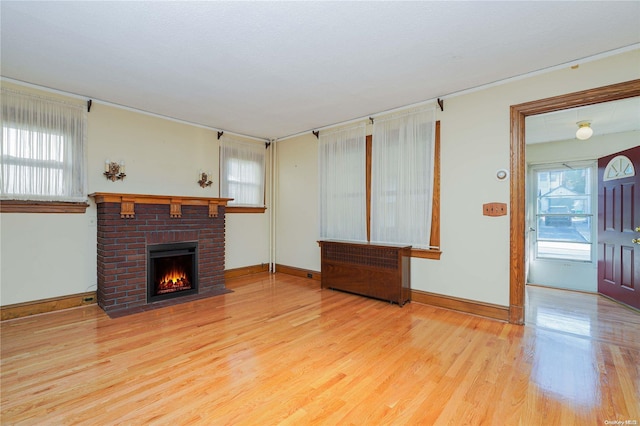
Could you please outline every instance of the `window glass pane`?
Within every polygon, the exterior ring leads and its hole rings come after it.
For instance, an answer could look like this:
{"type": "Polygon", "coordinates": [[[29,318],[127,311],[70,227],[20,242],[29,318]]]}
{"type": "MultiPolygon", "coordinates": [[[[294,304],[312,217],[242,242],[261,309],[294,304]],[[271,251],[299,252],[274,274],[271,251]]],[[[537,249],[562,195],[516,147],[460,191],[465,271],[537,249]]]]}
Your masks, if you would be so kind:
{"type": "Polygon", "coordinates": [[[221,144],[220,171],[221,176],[220,187],[221,196],[234,199],[228,205],[235,206],[251,206],[260,207],[264,205],[265,149],[263,145],[230,139],[225,139],[221,144]]]}
{"type": "Polygon", "coordinates": [[[432,190],[434,168],[435,108],[389,115],[375,120],[373,129],[371,181],[371,241],[384,243],[407,244],[419,249],[429,249],[431,232],[432,190]]]}
{"type": "Polygon", "coordinates": [[[558,259],[567,260],[582,261],[587,262],[591,261],[591,244],[568,243],[549,241],[538,241],[537,246],[538,258],[558,259]]]}
{"type": "Polygon", "coordinates": [[[320,132],[318,144],[318,162],[320,235],[320,239],[337,239],[353,241],[367,241],[366,212],[366,126],[361,123],[325,132],[320,132]]]}
{"type": "Polygon", "coordinates": [[[86,201],[86,170],[85,163],[86,111],[83,106],[46,98],[2,88],[2,132],[1,155],[2,166],[1,179],[1,196],[5,199],[55,201],[86,201]]]}
{"type": "Polygon", "coordinates": [[[591,243],[592,235],[592,216],[559,216],[551,216],[541,217],[538,219],[537,236],[537,240],[574,242],[581,243],[591,243]]]}
{"type": "Polygon", "coordinates": [[[586,261],[591,261],[592,225],[592,216],[591,193],[592,177],[591,168],[565,168],[557,170],[536,171],[537,197],[536,215],[537,219],[537,238],[536,257],[541,258],[547,258],[586,261]]]}

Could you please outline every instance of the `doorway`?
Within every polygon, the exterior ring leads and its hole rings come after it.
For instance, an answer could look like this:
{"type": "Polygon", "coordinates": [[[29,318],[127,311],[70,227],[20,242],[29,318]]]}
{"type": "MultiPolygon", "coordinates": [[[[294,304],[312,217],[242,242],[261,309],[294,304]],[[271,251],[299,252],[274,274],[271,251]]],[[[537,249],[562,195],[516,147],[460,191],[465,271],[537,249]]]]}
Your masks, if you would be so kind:
{"type": "Polygon", "coordinates": [[[527,171],[525,157],[525,117],[539,114],[640,96],[640,79],[603,87],[511,106],[510,110],[511,122],[511,148],[510,215],[510,291],[509,322],[515,324],[524,324],[524,313],[527,251],[526,192],[525,184],[527,171]]]}
{"type": "Polygon", "coordinates": [[[563,289],[595,293],[597,289],[597,272],[596,219],[597,194],[595,161],[567,162],[559,163],[530,165],[528,176],[529,195],[528,193],[529,271],[526,283],[563,289]]]}

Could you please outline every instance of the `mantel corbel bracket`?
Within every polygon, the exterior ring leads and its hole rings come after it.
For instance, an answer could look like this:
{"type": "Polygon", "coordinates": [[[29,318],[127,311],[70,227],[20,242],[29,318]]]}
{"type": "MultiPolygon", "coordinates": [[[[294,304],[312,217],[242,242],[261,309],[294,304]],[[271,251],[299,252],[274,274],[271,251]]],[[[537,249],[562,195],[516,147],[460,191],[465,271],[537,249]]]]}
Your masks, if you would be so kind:
{"type": "Polygon", "coordinates": [[[209,202],[209,206],[208,215],[210,218],[217,218],[218,216],[218,208],[219,204],[217,201],[213,201],[213,200],[209,202]]]}
{"type": "Polygon", "coordinates": [[[127,198],[123,197],[121,201],[121,213],[120,211],[121,218],[134,218],[135,216],[135,199],[133,198],[127,198]]]}
{"type": "Polygon", "coordinates": [[[170,217],[173,218],[181,218],[182,216],[181,208],[182,204],[182,200],[178,199],[171,199],[170,204],[170,217]]]}

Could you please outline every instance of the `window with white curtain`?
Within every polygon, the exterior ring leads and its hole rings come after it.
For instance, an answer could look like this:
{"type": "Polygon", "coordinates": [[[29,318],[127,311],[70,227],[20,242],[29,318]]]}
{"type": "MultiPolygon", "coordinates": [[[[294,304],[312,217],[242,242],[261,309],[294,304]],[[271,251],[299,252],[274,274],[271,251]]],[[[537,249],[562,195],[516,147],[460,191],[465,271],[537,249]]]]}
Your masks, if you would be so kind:
{"type": "Polygon", "coordinates": [[[64,201],[77,202],[86,200],[86,111],[84,106],[2,88],[2,107],[1,180],[1,198],[7,200],[64,201]]]}
{"type": "Polygon", "coordinates": [[[378,243],[406,244],[418,249],[430,249],[430,243],[432,210],[435,131],[435,108],[423,108],[418,110],[403,112],[375,118],[373,129],[371,179],[371,241],[378,243]]]}
{"type": "Polygon", "coordinates": [[[221,142],[220,151],[220,196],[226,198],[234,198],[227,204],[231,206],[254,207],[264,207],[265,171],[266,151],[264,143],[255,143],[242,141],[225,136],[221,142]]]}
{"type": "Polygon", "coordinates": [[[320,133],[318,145],[319,152],[320,220],[320,239],[336,239],[354,241],[367,241],[366,210],[366,128],[364,124],[320,133]]]}

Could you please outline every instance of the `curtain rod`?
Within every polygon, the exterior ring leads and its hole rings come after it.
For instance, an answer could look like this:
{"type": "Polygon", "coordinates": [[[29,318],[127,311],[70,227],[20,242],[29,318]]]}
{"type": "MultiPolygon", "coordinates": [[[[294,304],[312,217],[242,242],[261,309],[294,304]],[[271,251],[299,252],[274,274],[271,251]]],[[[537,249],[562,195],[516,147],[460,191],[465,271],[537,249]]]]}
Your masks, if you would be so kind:
{"type": "Polygon", "coordinates": [[[312,130],[308,130],[280,138],[278,138],[278,141],[289,139],[303,135],[313,131],[321,131],[336,127],[367,120],[374,119],[379,116],[410,109],[428,105],[432,103],[435,106],[438,99],[442,99],[442,97],[438,98],[435,98],[424,101],[391,109],[364,116],[341,122],[335,123],[321,127],[315,128],[312,130]]]}

